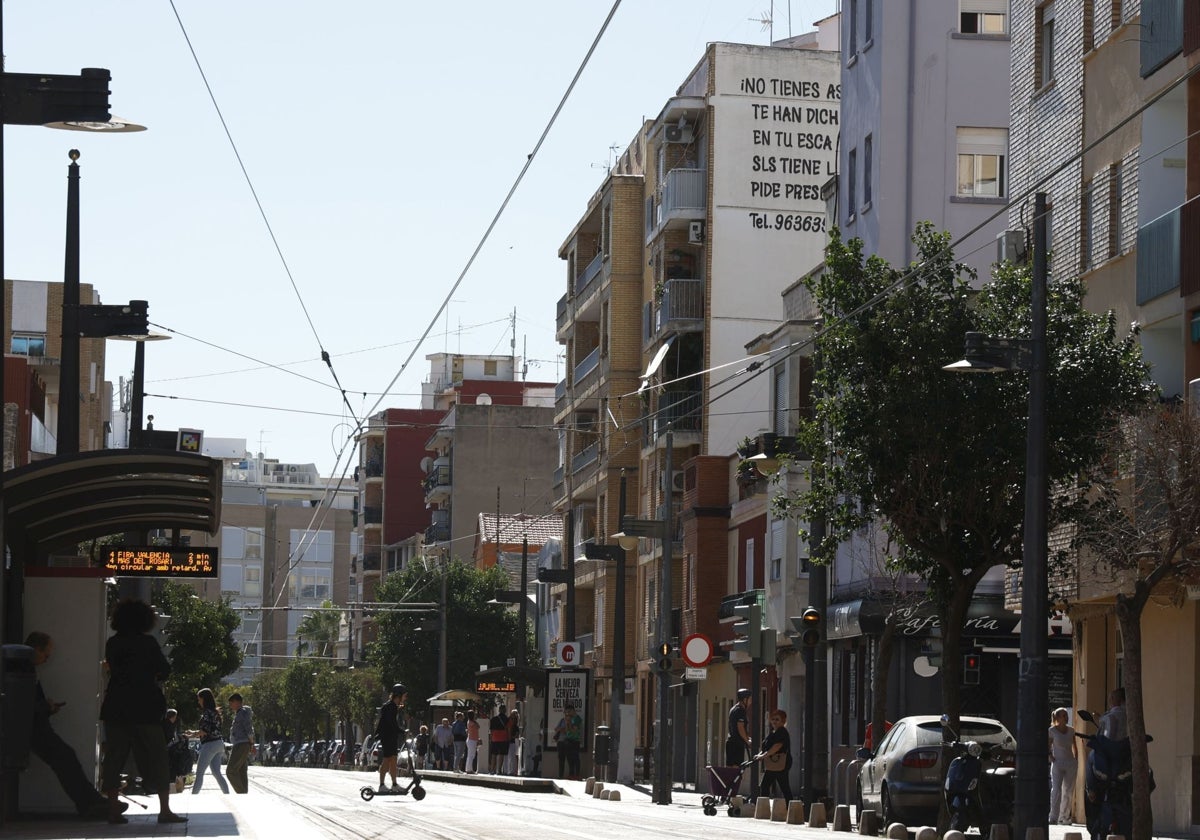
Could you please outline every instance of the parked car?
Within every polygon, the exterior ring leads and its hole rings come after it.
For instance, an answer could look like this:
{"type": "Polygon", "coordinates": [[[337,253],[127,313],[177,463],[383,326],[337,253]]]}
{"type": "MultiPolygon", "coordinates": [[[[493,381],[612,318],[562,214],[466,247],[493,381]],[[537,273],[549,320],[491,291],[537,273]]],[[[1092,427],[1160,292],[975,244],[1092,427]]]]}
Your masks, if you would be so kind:
{"type": "MultiPolygon", "coordinates": [[[[945,736],[940,715],[902,717],[885,736],[874,753],[859,750],[864,759],[859,771],[857,790],[859,809],[872,809],[881,815],[882,823],[902,822],[908,825],[935,825],[942,798],[942,787],[947,759],[944,755],[945,736]]],[[[1015,740],[1007,728],[999,721],[978,717],[962,717],[959,735],[962,741],[976,741],[1000,746],[1001,761],[1012,763],[1015,740]]]]}

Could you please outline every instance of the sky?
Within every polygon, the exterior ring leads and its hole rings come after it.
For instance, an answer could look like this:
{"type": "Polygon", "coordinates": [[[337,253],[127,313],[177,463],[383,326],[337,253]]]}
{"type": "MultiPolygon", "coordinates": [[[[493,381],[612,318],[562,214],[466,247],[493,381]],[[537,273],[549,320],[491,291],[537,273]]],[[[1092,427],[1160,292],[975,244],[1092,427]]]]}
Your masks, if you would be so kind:
{"type": "MultiPolygon", "coordinates": [[[[245,438],[249,449],[288,462],[315,462],[323,474],[337,476],[356,455],[351,444],[356,422],[372,409],[418,407],[430,353],[510,354],[514,335],[530,381],[556,382],[563,377],[562,347],[555,341],[555,305],[566,289],[566,267],[556,254],[614,158],[685,80],[711,41],[768,44],[771,0],[624,0],[512,200],[442,313],[437,314],[522,168],[613,5],[611,0],[462,0],[458,2],[258,0],[8,0],[3,3],[3,51],[9,72],[75,74],[87,66],[111,70],[111,113],[148,127],[146,132],[105,136],[22,126],[4,128],[5,276],[10,279],[62,281],[68,150],[81,150],[81,279],[95,287],[107,305],[145,298],[153,330],[173,337],[146,345],[146,411],[158,429],[201,428],[207,437],[245,438]],[[205,80],[237,148],[230,145],[205,80]]],[[[837,0],[775,0],[774,38],[805,32],[839,5],[837,0]]],[[[133,343],[109,341],[106,379],[131,378],[133,343]]]]}

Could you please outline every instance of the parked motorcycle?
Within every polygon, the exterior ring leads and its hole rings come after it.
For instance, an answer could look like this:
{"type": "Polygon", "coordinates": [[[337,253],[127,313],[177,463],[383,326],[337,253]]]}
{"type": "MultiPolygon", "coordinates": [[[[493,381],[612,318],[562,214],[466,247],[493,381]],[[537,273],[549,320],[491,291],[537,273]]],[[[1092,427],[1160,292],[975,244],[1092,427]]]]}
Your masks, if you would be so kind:
{"type": "MultiPolygon", "coordinates": [[[[1101,840],[1112,833],[1128,837],[1132,834],[1132,758],[1129,738],[1113,740],[1100,733],[1086,734],[1076,731],[1076,736],[1088,743],[1089,751],[1085,766],[1085,820],[1092,840],[1101,840]]],[[[1076,711],[1079,718],[1098,727],[1097,717],[1087,710],[1080,709],[1076,711]]],[[[1150,776],[1150,791],[1156,788],[1152,770],[1150,776]]],[[[1146,735],[1147,743],[1153,740],[1151,736],[1146,735]]]]}
{"type": "Polygon", "coordinates": [[[1012,828],[1015,776],[1015,763],[1010,743],[999,744],[960,740],[958,735],[948,726],[948,716],[943,716],[943,728],[950,737],[943,745],[946,754],[954,756],[949,764],[944,785],[944,795],[952,829],[965,832],[973,825],[979,827],[981,836],[989,837],[992,824],[1002,824],[1012,828]]]}

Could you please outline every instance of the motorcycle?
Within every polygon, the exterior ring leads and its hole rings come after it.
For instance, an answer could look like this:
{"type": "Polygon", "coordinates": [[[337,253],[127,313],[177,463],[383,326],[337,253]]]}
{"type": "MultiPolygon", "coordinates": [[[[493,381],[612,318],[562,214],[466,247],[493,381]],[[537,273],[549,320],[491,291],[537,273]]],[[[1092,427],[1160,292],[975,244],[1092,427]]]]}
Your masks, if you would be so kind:
{"type": "MultiPolygon", "coordinates": [[[[1085,765],[1085,821],[1092,840],[1101,840],[1110,834],[1119,834],[1128,838],[1132,832],[1132,759],[1129,739],[1112,740],[1099,731],[1092,734],[1085,734],[1077,731],[1075,736],[1088,743],[1089,751],[1085,765]]],[[[1079,718],[1098,727],[1096,717],[1087,710],[1081,709],[1076,711],[1079,718]]],[[[1150,791],[1156,787],[1152,770],[1150,776],[1150,791]]],[[[1153,740],[1151,736],[1146,735],[1147,743],[1153,740]]]]}
{"type": "Polygon", "coordinates": [[[1015,765],[1009,744],[994,744],[960,740],[958,734],[948,727],[948,716],[943,716],[943,728],[951,737],[943,746],[945,754],[954,756],[948,767],[944,787],[944,795],[952,829],[965,832],[973,825],[978,826],[982,837],[989,837],[992,824],[1006,825],[1011,833],[1014,801],[1015,765]]]}

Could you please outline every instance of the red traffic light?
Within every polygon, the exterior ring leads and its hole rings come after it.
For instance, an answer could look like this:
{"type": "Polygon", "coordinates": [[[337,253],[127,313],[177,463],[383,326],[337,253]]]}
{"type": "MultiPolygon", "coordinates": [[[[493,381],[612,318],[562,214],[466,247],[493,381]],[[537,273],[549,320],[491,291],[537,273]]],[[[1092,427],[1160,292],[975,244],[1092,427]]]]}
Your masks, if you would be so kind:
{"type": "Polygon", "coordinates": [[[980,660],[978,655],[972,654],[968,654],[964,656],[964,670],[978,670],[980,666],[980,660]]]}

